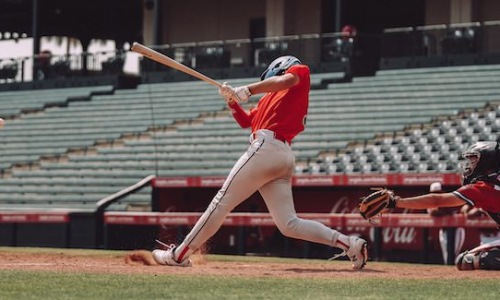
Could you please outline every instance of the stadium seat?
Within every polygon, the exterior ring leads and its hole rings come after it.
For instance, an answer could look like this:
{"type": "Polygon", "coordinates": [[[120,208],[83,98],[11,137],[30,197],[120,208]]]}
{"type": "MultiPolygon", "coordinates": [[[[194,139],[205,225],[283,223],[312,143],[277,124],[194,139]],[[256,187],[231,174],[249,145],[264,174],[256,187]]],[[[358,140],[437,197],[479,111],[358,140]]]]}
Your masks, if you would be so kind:
{"type": "MultiPolygon", "coordinates": [[[[74,207],[90,207],[103,196],[132,184],[151,174],[162,176],[226,176],[236,159],[247,149],[249,132],[241,129],[234,121],[216,90],[201,81],[174,83],[140,84],[136,89],[109,91],[99,88],[101,93],[93,94],[91,89],[74,89],[64,97],[27,92],[23,92],[27,101],[17,105],[11,100],[1,114],[12,113],[17,117],[0,132],[0,167],[10,175],[0,180],[0,205],[11,203],[17,197],[26,203],[55,206],[57,202],[74,207]],[[85,101],[69,101],[69,97],[85,96],[85,101]],[[37,114],[20,114],[31,109],[37,109],[37,114]]],[[[500,92],[496,78],[500,75],[500,66],[472,66],[379,71],[376,76],[355,78],[352,82],[332,83],[321,89],[311,89],[308,119],[306,130],[293,141],[292,148],[297,157],[296,173],[321,174],[348,174],[414,172],[426,173],[455,172],[460,153],[467,144],[478,140],[495,138],[500,129],[500,108],[490,105],[500,92]]],[[[149,189],[122,200],[115,206],[124,209],[130,203],[150,203],[149,189]]],[[[229,82],[235,86],[252,82],[254,78],[242,78],[229,82]]],[[[314,82],[326,81],[331,75],[311,76],[314,82]]],[[[254,96],[245,108],[250,108],[259,98],[254,96]]],[[[10,98],[9,93],[0,93],[0,99],[10,98]]]]}

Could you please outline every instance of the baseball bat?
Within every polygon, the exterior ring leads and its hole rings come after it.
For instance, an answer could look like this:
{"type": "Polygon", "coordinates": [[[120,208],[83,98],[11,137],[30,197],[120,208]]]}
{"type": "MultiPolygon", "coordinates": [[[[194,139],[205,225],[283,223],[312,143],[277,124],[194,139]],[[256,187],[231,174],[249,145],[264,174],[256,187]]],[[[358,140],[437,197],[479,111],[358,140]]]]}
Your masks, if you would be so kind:
{"type": "Polygon", "coordinates": [[[178,62],[173,59],[150,48],[134,41],[131,50],[144,56],[159,63],[164,65],[175,69],[197,78],[206,82],[218,88],[222,85],[222,84],[203,74],[193,69],[178,62]]]}

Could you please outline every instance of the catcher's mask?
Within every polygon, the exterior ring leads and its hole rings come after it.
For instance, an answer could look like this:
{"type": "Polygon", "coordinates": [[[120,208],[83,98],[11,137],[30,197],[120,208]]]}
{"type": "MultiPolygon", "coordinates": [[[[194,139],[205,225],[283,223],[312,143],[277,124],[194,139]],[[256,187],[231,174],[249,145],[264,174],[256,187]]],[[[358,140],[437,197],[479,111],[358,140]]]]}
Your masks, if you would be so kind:
{"type": "Polygon", "coordinates": [[[274,60],[262,74],[261,76],[261,80],[264,80],[271,77],[276,76],[282,75],[292,66],[301,64],[301,61],[297,58],[293,56],[287,55],[289,56],[282,56],[274,60]]]}
{"type": "Polygon", "coordinates": [[[463,185],[479,181],[494,182],[498,181],[497,177],[500,172],[500,146],[498,142],[477,142],[465,150],[462,156],[465,160],[459,166],[463,179],[463,185]]]}

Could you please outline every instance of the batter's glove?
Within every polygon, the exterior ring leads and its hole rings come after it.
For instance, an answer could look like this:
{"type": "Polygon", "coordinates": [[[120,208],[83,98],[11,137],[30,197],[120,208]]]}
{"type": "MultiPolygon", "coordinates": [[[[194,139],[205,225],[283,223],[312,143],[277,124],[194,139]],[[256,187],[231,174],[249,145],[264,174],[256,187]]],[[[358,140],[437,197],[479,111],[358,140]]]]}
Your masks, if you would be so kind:
{"type": "Polygon", "coordinates": [[[375,192],[372,193],[367,196],[360,199],[359,208],[361,216],[367,220],[370,220],[374,217],[390,209],[395,208],[397,196],[395,196],[393,191],[385,188],[377,188],[375,192]]]}
{"type": "Polygon", "coordinates": [[[234,88],[226,83],[227,82],[224,82],[219,89],[219,94],[229,103],[236,100],[238,102],[242,103],[247,102],[251,95],[252,95],[247,86],[243,86],[234,88]]]}

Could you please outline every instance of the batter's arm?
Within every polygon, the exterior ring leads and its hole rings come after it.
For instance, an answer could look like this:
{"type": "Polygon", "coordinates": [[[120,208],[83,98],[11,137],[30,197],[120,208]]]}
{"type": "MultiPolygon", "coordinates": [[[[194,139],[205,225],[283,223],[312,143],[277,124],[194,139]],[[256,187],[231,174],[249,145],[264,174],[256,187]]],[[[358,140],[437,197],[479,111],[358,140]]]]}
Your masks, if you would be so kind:
{"type": "Polygon", "coordinates": [[[248,88],[252,94],[258,94],[263,93],[276,92],[287,89],[291,88],[300,82],[300,78],[298,75],[291,73],[287,73],[281,76],[274,76],[262,81],[257,82],[247,85],[248,88]]]}
{"type": "Polygon", "coordinates": [[[443,193],[439,194],[435,193],[430,193],[423,195],[414,197],[402,198],[397,198],[395,203],[396,207],[400,208],[417,209],[422,209],[444,207],[459,207],[466,204],[464,200],[452,193],[443,193]]]}
{"type": "Polygon", "coordinates": [[[232,102],[228,102],[228,105],[234,118],[237,122],[242,128],[247,128],[251,126],[251,119],[252,121],[251,115],[246,112],[239,104],[237,101],[230,101],[232,102]]]}
{"type": "MultiPolygon", "coordinates": [[[[252,94],[268,93],[275,92],[291,88],[300,82],[300,78],[298,75],[291,73],[287,73],[283,75],[271,77],[265,80],[257,82],[247,85],[247,87],[252,94]]],[[[242,128],[247,128],[251,126],[252,115],[248,113],[240,106],[238,102],[233,99],[228,100],[228,105],[231,110],[233,116],[238,123],[242,128]]]]}

